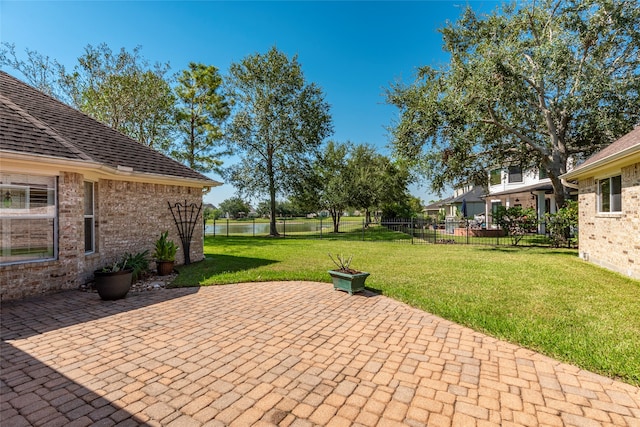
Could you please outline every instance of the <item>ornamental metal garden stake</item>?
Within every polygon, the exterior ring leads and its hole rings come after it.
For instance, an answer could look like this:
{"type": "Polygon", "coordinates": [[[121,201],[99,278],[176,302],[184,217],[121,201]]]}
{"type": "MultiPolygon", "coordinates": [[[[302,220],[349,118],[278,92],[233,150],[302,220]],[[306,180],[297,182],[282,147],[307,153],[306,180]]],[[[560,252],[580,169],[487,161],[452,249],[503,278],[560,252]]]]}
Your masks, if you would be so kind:
{"type": "Polygon", "coordinates": [[[194,203],[189,204],[188,205],[186,199],[184,203],[176,203],[172,206],[169,201],[168,204],[178,231],[182,244],[185,265],[190,264],[190,245],[195,227],[198,222],[198,218],[201,212],[202,204],[198,205],[194,203]]]}

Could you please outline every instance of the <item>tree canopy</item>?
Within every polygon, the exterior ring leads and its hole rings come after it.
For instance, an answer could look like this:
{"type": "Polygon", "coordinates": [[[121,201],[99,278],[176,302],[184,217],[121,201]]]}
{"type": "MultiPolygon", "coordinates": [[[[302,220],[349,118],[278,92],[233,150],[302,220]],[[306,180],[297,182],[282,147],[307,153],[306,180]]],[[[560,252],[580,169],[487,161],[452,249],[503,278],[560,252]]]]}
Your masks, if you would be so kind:
{"type": "Polygon", "coordinates": [[[640,119],[640,8],[635,0],[543,0],[531,3],[503,6],[502,10],[482,17],[468,7],[459,20],[442,28],[444,49],[452,58],[443,68],[421,67],[415,82],[409,85],[395,84],[387,92],[387,101],[400,109],[400,119],[392,130],[395,151],[422,169],[434,189],[440,191],[447,185],[467,182],[486,183],[488,170],[513,165],[544,170],[551,179],[557,204],[562,205],[567,194],[560,177],[568,168],[568,163],[588,156],[630,130],[640,119]]]}
{"type": "Polygon", "coordinates": [[[334,232],[338,233],[341,216],[349,207],[364,211],[367,225],[371,222],[371,212],[377,213],[385,209],[390,205],[407,203],[409,198],[407,190],[409,174],[407,169],[393,162],[387,157],[376,152],[374,148],[366,144],[355,145],[349,142],[345,143],[330,141],[322,152],[309,168],[305,170],[303,177],[295,185],[292,200],[308,212],[327,210],[332,217],[334,228],[334,232]]]}
{"type": "Polygon", "coordinates": [[[241,193],[257,196],[267,194],[271,204],[271,216],[270,235],[278,235],[275,222],[276,196],[290,193],[291,183],[313,158],[324,139],[332,133],[332,124],[328,105],[320,88],[312,83],[306,83],[296,55],[291,59],[274,47],[265,54],[249,55],[240,62],[231,65],[229,75],[229,87],[234,106],[230,123],[227,129],[226,137],[229,144],[241,158],[240,163],[229,170],[228,177],[241,193]]]}
{"type": "Polygon", "coordinates": [[[64,92],[70,98],[72,105],[96,119],[150,147],[166,151],[171,143],[171,133],[173,121],[174,95],[165,75],[169,68],[168,64],[157,64],[150,66],[140,53],[141,48],[136,46],[131,53],[123,48],[115,54],[105,43],[95,47],[87,44],[84,54],[78,59],[78,63],[71,72],[61,71],[61,85],[64,92]]]}
{"type": "Polygon", "coordinates": [[[242,216],[246,216],[250,212],[251,208],[248,203],[247,203],[239,197],[232,197],[221,202],[218,208],[224,217],[228,216],[232,218],[236,218],[242,216]]]}
{"type": "Polygon", "coordinates": [[[195,170],[202,172],[220,171],[222,163],[219,159],[221,155],[227,154],[223,151],[213,152],[216,147],[220,147],[223,139],[222,124],[230,114],[229,106],[220,90],[223,80],[215,66],[194,63],[190,63],[188,69],[179,74],[175,91],[178,102],[175,112],[176,123],[179,137],[183,139],[171,152],[171,156],[195,170]]]}

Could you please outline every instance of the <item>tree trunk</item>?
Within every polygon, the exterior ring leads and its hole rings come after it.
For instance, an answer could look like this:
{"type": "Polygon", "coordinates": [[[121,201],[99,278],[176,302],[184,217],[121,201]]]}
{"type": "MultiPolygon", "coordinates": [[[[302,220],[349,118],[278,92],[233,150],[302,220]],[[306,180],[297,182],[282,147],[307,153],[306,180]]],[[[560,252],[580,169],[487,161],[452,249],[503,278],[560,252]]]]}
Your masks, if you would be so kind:
{"type": "Polygon", "coordinates": [[[334,233],[338,233],[339,232],[339,228],[340,218],[341,215],[338,209],[330,209],[330,212],[332,217],[334,229],[334,233]]]}
{"type": "Polygon", "coordinates": [[[568,191],[562,184],[560,178],[554,177],[550,177],[553,186],[556,205],[558,209],[562,208],[565,204],[568,196],[568,191]]]}
{"type": "Polygon", "coordinates": [[[273,169],[273,151],[269,146],[268,150],[267,168],[269,183],[270,207],[271,214],[270,223],[270,231],[269,235],[275,237],[279,236],[276,225],[276,202],[275,179],[273,169]]]}
{"type": "Polygon", "coordinates": [[[552,155],[552,160],[547,168],[549,177],[553,187],[556,205],[558,209],[563,207],[569,195],[568,188],[565,187],[559,177],[567,172],[567,156],[561,152],[560,148],[556,148],[552,155]]]}

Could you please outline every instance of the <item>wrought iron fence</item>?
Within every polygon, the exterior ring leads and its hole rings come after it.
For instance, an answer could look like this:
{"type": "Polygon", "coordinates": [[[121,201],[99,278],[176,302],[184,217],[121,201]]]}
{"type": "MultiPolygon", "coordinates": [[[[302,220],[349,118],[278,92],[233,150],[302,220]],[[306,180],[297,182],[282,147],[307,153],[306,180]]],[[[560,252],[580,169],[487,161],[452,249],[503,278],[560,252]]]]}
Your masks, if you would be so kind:
{"type": "MultiPolygon", "coordinates": [[[[280,235],[285,238],[358,240],[367,241],[392,241],[413,244],[461,244],[496,245],[549,246],[550,242],[549,235],[539,232],[546,229],[543,221],[537,227],[517,236],[508,235],[497,226],[486,225],[472,220],[456,220],[438,221],[416,218],[402,219],[398,218],[380,219],[368,223],[362,217],[343,217],[336,229],[331,218],[280,218],[275,222],[280,235]]],[[[265,236],[269,234],[269,222],[255,219],[241,220],[221,219],[209,224],[205,227],[205,235],[215,237],[228,236],[265,236]]]]}

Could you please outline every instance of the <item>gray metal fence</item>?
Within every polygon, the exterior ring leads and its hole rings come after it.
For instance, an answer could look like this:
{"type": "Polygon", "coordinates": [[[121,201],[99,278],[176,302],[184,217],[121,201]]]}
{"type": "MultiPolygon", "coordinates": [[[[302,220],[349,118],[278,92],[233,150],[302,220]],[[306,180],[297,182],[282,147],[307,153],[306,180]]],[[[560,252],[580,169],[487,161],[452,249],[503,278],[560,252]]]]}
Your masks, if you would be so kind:
{"type": "MultiPolygon", "coordinates": [[[[396,218],[382,219],[368,223],[361,217],[343,217],[336,232],[332,218],[320,217],[318,218],[279,218],[276,222],[278,232],[285,238],[358,240],[367,241],[392,241],[413,244],[462,244],[499,245],[548,246],[550,242],[547,235],[538,233],[538,229],[545,229],[544,224],[517,236],[510,236],[496,226],[487,225],[471,220],[450,220],[437,222],[430,219],[411,218],[407,219],[396,218]]],[[[269,234],[269,222],[254,219],[242,220],[221,219],[208,224],[205,229],[205,236],[221,237],[240,236],[250,237],[265,236],[269,234]]]]}

